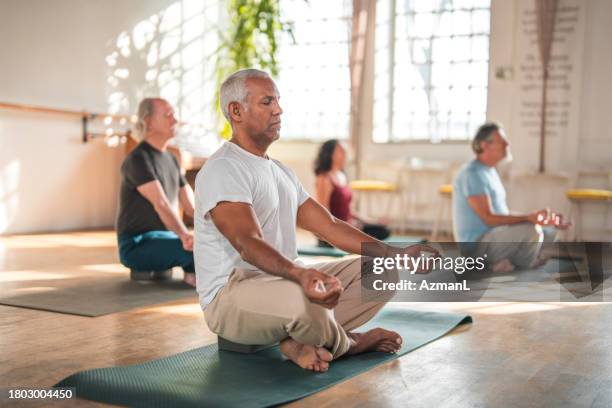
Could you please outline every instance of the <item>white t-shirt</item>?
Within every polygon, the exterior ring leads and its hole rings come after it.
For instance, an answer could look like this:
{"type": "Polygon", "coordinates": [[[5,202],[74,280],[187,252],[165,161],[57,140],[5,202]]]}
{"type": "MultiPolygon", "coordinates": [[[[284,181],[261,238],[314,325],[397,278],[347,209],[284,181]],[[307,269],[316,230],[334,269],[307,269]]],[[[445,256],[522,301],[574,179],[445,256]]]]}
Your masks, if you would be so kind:
{"type": "Polygon", "coordinates": [[[230,274],[236,268],[258,271],[256,267],[243,261],[237,251],[215,226],[209,213],[219,203],[224,201],[248,203],[252,206],[266,242],[288,259],[293,260],[297,259],[296,236],[296,221],[298,209],[309,197],[293,171],[276,160],[260,157],[250,153],[233,143],[227,141],[207,161],[197,175],[195,190],[195,212],[194,257],[200,303],[203,309],[210,303],[216,294],[226,283],[230,274]]]}

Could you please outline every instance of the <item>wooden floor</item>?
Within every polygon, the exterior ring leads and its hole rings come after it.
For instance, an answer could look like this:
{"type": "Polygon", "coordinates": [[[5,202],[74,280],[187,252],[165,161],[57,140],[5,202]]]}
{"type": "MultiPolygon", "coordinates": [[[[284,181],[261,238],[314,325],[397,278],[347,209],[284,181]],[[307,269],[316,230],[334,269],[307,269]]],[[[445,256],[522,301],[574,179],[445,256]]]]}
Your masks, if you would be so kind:
{"type": "MultiPolygon", "coordinates": [[[[528,303],[421,303],[406,305],[410,308],[468,312],[474,317],[474,324],[457,330],[445,337],[401,358],[313,396],[293,403],[291,407],[502,407],[612,407],[612,304],[528,303]]],[[[75,371],[98,367],[138,363],[188,350],[214,342],[217,338],[208,330],[197,302],[189,300],[138,309],[95,318],[74,316],[0,305],[0,388],[16,387],[29,388],[48,387],[75,371]]],[[[34,286],[38,275],[44,273],[46,278],[89,270],[96,273],[123,273],[128,274],[118,263],[113,232],[83,232],[77,233],[0,237],[0,285],[29,278],[34,286]]],[[[78,406],[97,406],[86,401],[78,401],[78,406]]]]}

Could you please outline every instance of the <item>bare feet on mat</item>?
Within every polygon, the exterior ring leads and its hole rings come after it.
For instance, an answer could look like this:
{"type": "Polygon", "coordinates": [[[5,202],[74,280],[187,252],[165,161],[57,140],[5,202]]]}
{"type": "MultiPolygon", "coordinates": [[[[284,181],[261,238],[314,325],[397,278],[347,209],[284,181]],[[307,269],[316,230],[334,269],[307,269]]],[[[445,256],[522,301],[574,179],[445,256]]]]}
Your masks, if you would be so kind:
{"type": "Polygon", "coordinates": [[[281,353],[303,369],[319,372],[326,372],[329,368],[329,363],[333,357],[331,353],[326,348],[301,344],[290,338],[288,338],[280,343],[281,353]]]}
{"type": "Polygon", "coordinates": [[[403,341],[401,337],[398,333],[380,328],[376,328],[363,333],[347,333],[356,342],[349,350],[347,354],[357,354],[370,351],[378,351],[390,353],[396,353],[401,347],[403,341]]]}
{"type": "Polygon", "coordinates": [[[183,282],[194,288],[196,287],[196,278],[195,273],[184,273],[184,275],[183,282]]]}

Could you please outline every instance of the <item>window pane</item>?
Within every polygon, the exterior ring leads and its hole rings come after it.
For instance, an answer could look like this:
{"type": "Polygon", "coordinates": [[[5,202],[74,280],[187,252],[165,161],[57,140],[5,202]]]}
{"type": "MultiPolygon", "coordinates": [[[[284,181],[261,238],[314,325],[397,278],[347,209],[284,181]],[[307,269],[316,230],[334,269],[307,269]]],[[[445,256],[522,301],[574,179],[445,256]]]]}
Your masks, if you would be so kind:
{"type": "Polygon", "coordinates": [[[453,35],[465,35],[470,33],[471,29],[471,12],[463,11],[457,11],[452,14],[452,31],[453,35]]]}
{"type": "Polygon", "coordinates": [[[424,13],[422,14],[418,14],[414,16],[414,32],[416,37],[425,38],[431,37],[434,33],[439,19],[437,15],[433,13],[424,13]]]}
{"type": "Polygon", "coordinates": [[[435,87],[443,87],[447,88],[451,86],[453,82],[453,78],[452,75],[454,74],[453,69],[454,64],[446,63],[441,63],[437,64],[432,64],[432,81],[435,87]]]}
{"type": "Polygon", "coordinates": [[[488,36],[481,35],[483,36],[477,36],[473,37],[472,44],[472,52],[471,56],[473,61],[487,61],[489,57],[489,41],[488,36]]]}
{"type": "Polygon", "coordinates": [[[414,63],[418,64],[422,64],[429,63],[431,59],[431,40],[414,40],[412,44],[413,44],[412,49],[412,59],[414,63]]]}
{"type": "MultiPolygon", "coordinates": [[[[417,12],[423,12],[432,11],[436,9],[437,5],[435,1],[427,0],[397,0],[396,3],[396,10],[397,14],[401,14],[417,12]]],[[[383,2],[387,2],[387,0],[379,1],[379,3],[383,2]]]]}
{"type": "Polygon", "coordinates": [[[453,56],[453,40],[447,36],[442,38],[438,38],[433,40],[433,46],[432,59],[434,63],[439,62],[450,62],[453,56]]]}
{"type": "Polygon", "coordinates": [[[473,0],[455,0],[451,2],[448,3],[452,3],[454,9],[468,9],[472,7],[473,5],[473,0]]]}
{"type": "Polygon", "coordinates": [[[469,104],[470,112],[475,113],[482,111],[482,107],[486,105],[487,91],[485,87],[479,87],[477,88],[472,88],[470,95],[469,104]]]}
{"type": "Polygon", "coordinates": [[[295,45],[287,34],[279,46],[278,56],[279,68],[278,86],[281,96],[281,105],[284,111],[282,139],[307,139],[322,140],[330,138],[347,138],[349,131],[350,92],[349,49],[351,10],[345,6],[348,2],[331,2],[323,0],[298,1],[290,0],[280,0],[280,8],[284,19],[294,24],[295,45]]]}
{"type": "Polygon", "coordinates": [[[435,1],[427,0],[395,0],[395,41],[387,48],[378,48],[380,38],[388,39],[391,27],[380,24],[383,18],[378,13],[381,8],[386,8],[385,19],[389,21],[388,8],[391,0],[377,0],[377,46],[375,60],[374,141],[394,141],[424,139],[435,142],[442,140],[468,140],[473,132],[485,119],[488,75],[490,1],[474,0],[435,1]],[[394,65],[388,66],[391,59],[394,65]]]}
{"type": "Polygon", "coordinates": [[[472,31],[475,33],[486,33],[488,37],[489,29],[490,23],[490,10],[477,10],[472,13],[472,31]]]}
{"type": "Polygon", "coordinates": [[[452,84],[455,88],[459,87],[466,88],[470,85],[473,79],[473,73],[472,69],[473,65],[468,63],[458,63],[454,65],[453,70],[454,75],[452,84]]]}
{"type": "Polygon", "coordinates": [[[452,12],[444,12],[438,15],[440,15],[438,20],[438,24],[436,28],[435,35],[440,36],[448,36],[452,35],[452,12]]]}
{"type": "Polygon", "coordinates": [[[470,71],[471,79],[471,85],[486,88],[487,84],[488,72],[488,63],[484,62],[472,63],[469,68],[466,68],[470,71]]]}
{"type": "Polygon", "coordinates": [[[456,62],[469,60],[471,56],[471,41],[469,37],[458,37],[450,40],[452,52],[452,60],[456,62]]]}

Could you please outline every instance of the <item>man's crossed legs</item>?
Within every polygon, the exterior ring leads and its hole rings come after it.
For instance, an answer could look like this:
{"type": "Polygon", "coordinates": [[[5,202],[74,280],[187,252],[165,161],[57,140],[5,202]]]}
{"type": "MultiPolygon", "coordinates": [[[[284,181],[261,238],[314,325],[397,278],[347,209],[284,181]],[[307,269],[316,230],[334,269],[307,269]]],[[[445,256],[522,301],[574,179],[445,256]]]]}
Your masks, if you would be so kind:
{"type": "Polygon", "coordinates": [[[362,298],[361,287],[361,261],[359,257],[346,260],[309,265],[311,267],[341,280],[343,291],[337,306],[331,310],[314,303],[307,299],[300,285],[286,279],[263,273],[235,269],[227,283],[205,309],[205,317],[210,329],[222,337],[240,344],[262,345],[280,342],[281,353],[303,368],[316,371],[326,371],[331,360],[346,354],[356,354],[373,350],[394,353],[401,347],[402,340],[399,334],[379,328],[362,333],[351,332],[371,319],[391,299],[389,293],[381,293],[365,302],[362,298]]]}
{"type": "Polygon", "coordinates": [[[544,227],[525,222],[512,225],[504,225],[493,228],[482,236],[473,251],[469,255],[475,257],[486,255],[493,272],[507,273],[517,269],[521,270],[538,267],[546,262],[546,258],[539,258],[540,251],[543,243],[551,243],[555,241],[557,230],[552,227],[544,227]]]}
{"type": "Polygon", "coordinates": [[[149,231],[144,233],[135,235],[123,234],[118,237],[120,263],[131,269],[146,271],[161,271],[169,269],[176,266],[180,266],[184,271],[184,281],[191,286],[195,287],[196,283],[195,276],[195,270],[193,252],[185,250],[179,237],[173,231],[149,231]]]}

